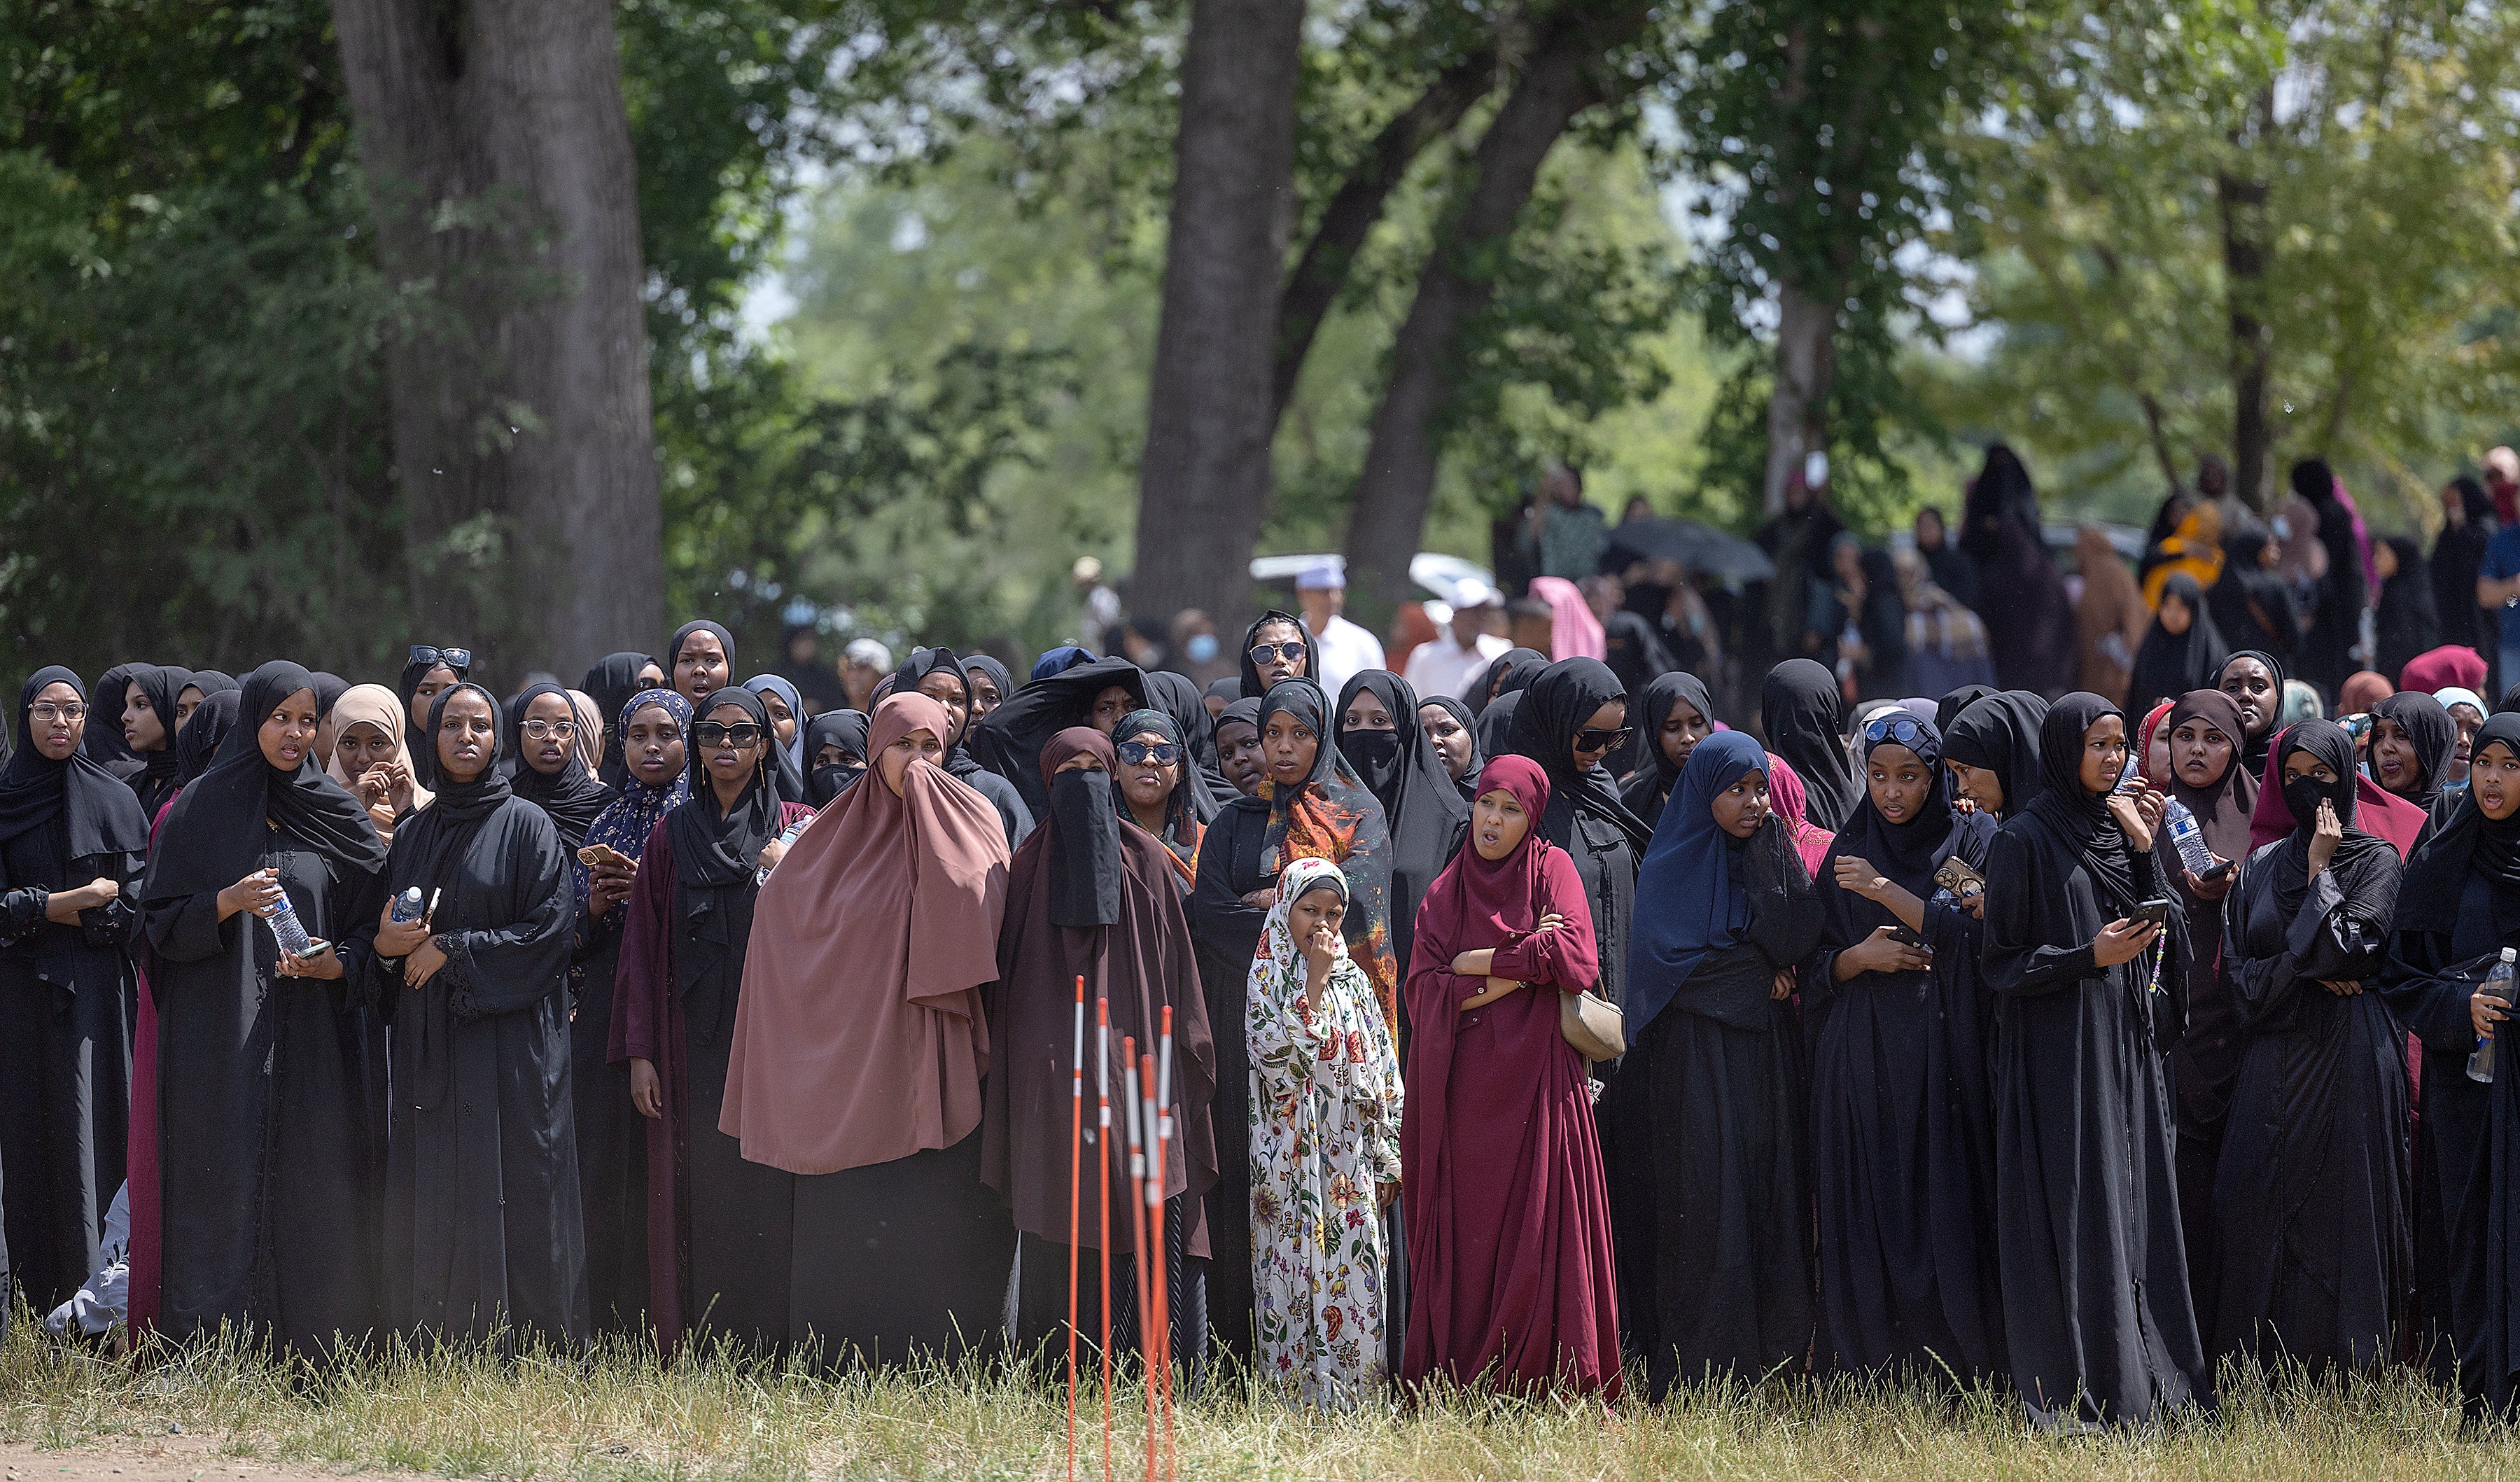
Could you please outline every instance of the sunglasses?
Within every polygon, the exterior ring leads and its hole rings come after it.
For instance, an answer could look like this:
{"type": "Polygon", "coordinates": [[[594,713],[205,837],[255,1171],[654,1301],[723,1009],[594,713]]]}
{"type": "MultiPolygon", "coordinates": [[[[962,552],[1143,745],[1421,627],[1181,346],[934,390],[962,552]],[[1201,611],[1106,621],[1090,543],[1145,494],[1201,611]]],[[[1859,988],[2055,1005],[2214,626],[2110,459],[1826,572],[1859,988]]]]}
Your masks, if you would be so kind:
{"type": "Polygon", "coordinates": [[[763,728],[751,722],[730,724],[713,721],[701,721],[692,727],[692,736],[694,741],[703,747],[730,744],[739,748],[750,746],[758,742],[763,733],[763,728]]]}
{"type": "Polygon", "coordinates": [[[1177,763],[1181,755],[1181,747],[1171,742],[1148,742],[1130,741],[1117,743],[1116,751],[1121,761],[1133,765],[1145,765],[1150,763],[1169,765],[1177,763]]]}
{"type": "Polygon", "coordinates": [[[1255,664],[1264,664],[1282,656],[1287,662],[1302,662],[1308,651],[1307,645],[1299,641],[1276,644],[1257,644],[1249,651],[1249,656],[1255,664]]]}
{"type": "Polygon", "coordinates": [[[434,665],[442,664],[460,674],[469,669],[472,656],[469,649],[453,648],[442,649],[427,645],[412,645],[409,651],[410,662],[434,665]]]}
{"type": "Polygon", "coordinates": [[[1602,751],[1616,748],[1625,744],[1634,733],[1635,727],[1622,727],[1614,730],[1588,728],[1581,731],[1576,738],[1574,749],[1584,751],[1602,751]]]}
{"type": "Polygon", "coordinates": [[[1894,742],[1913,749],[1925,735],[1922,725],[1912,717],[1883,717],[1868,722],[1863,730],[1867,743],[1894,742]]]}
{"type": "Polygon", "coordinates": [[[552,722],[537,718],[523,722],[521,729],[526,737],[537,740],[557,739],[567,740],[575,737],[578,727],[572,722],[565,721],[552,722]]]}

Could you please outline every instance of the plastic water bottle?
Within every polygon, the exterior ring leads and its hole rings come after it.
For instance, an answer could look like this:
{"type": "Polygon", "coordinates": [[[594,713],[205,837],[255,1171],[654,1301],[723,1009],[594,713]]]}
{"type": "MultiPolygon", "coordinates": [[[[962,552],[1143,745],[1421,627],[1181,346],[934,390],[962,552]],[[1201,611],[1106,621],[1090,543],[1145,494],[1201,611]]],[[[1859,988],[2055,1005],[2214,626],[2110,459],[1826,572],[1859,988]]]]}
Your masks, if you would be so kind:
{"type": "Polygon", "coordinates": [[[265,915],[281,949],[292,956],[303,957],[311,955],[312,942],[285,892],[275,907],[265,915]]]}
{"type": "MultiPolygon", "coordinates": [[[[2498,962],[2477,991],[2506,1007],[2514,1001],[2515,949],[2504,947],[2498,962]]],[[[2488,1083],[2494,1082],[2496,1072],[2495,1054],[2497,1039],[2487,1039],[2480,1042],[2467,1062],[2467,1074],[2472,1080],[2488,1083]]]]}
{"type": "MultiPolygon", "coordinates": [[[[783,847],[791,844],[799,836],[810,820],[802,820],[787,828],[779,836],[779,841],[783,847]]],[[[766,882],[772,868],[765,865],[756,870],[756,885],[766,882]]]]}
{"type": "Polygon", "coordinates": [[[421,889],[415,884],[399,894],[393,902],[390,919],[396,922],[408,922],[418,921],[425,915],[426,907],[421,889]]]}
{"type": "Polygon", "coordinates": [[[2201,878],[2215,866],[2215,860],[2190,810],[2174,796],[2166,802],[2165,823],[2171,837],[2188,871],[2201,878]]]}

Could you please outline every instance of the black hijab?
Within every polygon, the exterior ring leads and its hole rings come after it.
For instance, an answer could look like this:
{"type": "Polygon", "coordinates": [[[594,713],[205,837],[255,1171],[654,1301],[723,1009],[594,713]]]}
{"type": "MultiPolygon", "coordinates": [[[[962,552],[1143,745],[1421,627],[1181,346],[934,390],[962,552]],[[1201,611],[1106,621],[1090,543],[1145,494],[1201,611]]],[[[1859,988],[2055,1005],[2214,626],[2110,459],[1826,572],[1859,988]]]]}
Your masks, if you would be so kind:
{"type": "Polygon", "coordinates": [[[1654,678],[1646,688],[1642,699],[1642,740],[1647,761],[1622,782],[1622,802],[1650,828],[1654,826],[1680,775],[1680,765],[1671,761],[1659,742],[1659,734],[1678,702],[1686,701],[1712,726],[1718,719],[1705,684],[1690,673],[1669,672],[1654,678]]]}
{"type": "Polygon", "coordinates": [[[732,686],[712,693],[695,710],[695,727],[717,708],[731,704],[741,707],[764,735],[753,772],[732,809],[722,812],[698,741],[693,740],[687,761],[688,798],[666,817],[678,881],[694,888],[717,888],[748,882],[757,871],[761,852],[779,833],[782,814],[774,754],[778,746],[765,706],[756,693],[732,686]]]}
{"type": "MultiPolygon", "coordinates": [[[[994,656],[984,652],[967,655],[963,660],[967,675],[975,670],[985,674],[995,686],[1000,703],[1012,697],[1017,690],[1008,666],[994,656]]],[[[974,708],[976,713],[976,693],[974,692],[974,708]]]]}
{"type": "MultiPolygon", "coordinates": [[[[137,753],[144,768],[127,782],[136,795],[145,817],[153,819],[172,794],[176,785],[178,729],[176,719],[179,692],[194,680],[191,672],[178,667],[135,662],[127,666],[127,683],[139,686],[164,731],[164,743],[157,750],[137,753]]],[[[115,711],[115,722],[118,727],[121,712],[115,711]]]]}
{"type": "Polygon", "coordinates": [[[2133,855],[2124,831],[2106,806],[2107,793],[2092,793],[2085,787],[2078,773],[2089,731],[2103,717],[2124,717],[2120,708],[2093,693],[2072,692],[2049,705],[2040,732],[2041,776],[2045,786],[2025,810],[2077,851],[2108,920],[2123,919],[2143,899],[2136,882],[2133,855]]]}
{"type": "Polygon", "coordinates": [[[1803,782],[1807,795],[1806,820],[1814,826],[1833,834],[1853,812],[1858,790],[1852,763],[1842,741],[1846,708],[1836,680],[1826,667],[1809,658],[1793,658],[1778,664],[1767,676],[1762,690],[1762,722],[1767,747],[1789,763],[1803,782]]]}
{"type": "Polygon", "coordinates": [[[237,721],[201,776],[183,788],[165,822],[162,838],[172,846],[155,850],[142,888],[142,900],[158,904],[227,887],[260,866],[267,845],[275,840],[321,856],[349,873],[373,874],[384,865],[385,851],[364,807],[316,764],[310,745],[296,770],[283,773],[266,761],[259,744],[260,726],[289,696],[313,690],[312,674],[292,661],[273,659],[253,671],[240,693],[237,721]]]}
{"type": "Polygon", "coordinates": [[[180,731],[173,748],[176,758],[175,786],[180,789],[202,776],[236,724],[242,696],[240,691],[222,691],[205,697],[180,731]]]}
{"type": "Polygon", "coordinates": [[[1488,753],[1480,743],[1477,718],[1462,699],[1449,696],[1432,696],[1421,698],[1420,705],[1433,704],[1442,707],[1470,738],[1471,754],[1462,776],[1454,786],[1465,801],[1476,797],[1478,780],[1488,753]]]}
{"type": "Polygon", "coordinates": [[[565,687],[545,681],[528,687],[509,701],[505,721],[514,760],[508,769],[513,793],[538,805],[551,817],[565,848],[574,853],[610,798],[611,791],[589,771],[583,757],[588,739],[580,736],[558,773],[547,775],[536,770],[524,759],[523,723],[532,700],[544,695],[559,696],[569,708],[569,718],[574,721],[576,713],[565,687]]]}
{"type": "MultiPolygon", "coordinates": [[[[1516,647],[1498,655],[1485,670],[1464,698],[1474,715],[1484,719],[1488,709],[1507,695],[1520,692],[1541,672],[1550,666],[1550,657],[1532,649],[1516,647]]],[[[1502,754],[1499,750],[1490,748],[1487,755],[1502,754]]]]}
{"type": "Polygon", "coordinates": [[[733,678],[735,650],[731,633],[722,625],[710,619],[696,619],[682,625],[671,637],[664,662],[666,688],[676,688],[675,673],[683,648],[690,637],[703,632],[716,636],[727,663],[729,677],[733,678]]]}
{"type": "MultiPolygon", "coordinates": [[[[1220,731],[1225,724],[1232,722],[1250,726],[1256,735],[1260,728],[1263,701],[1259,699],[1238,698],[1230,703],[1216,717],[1216,728],[1220,731]]],[[[1244,795],[1229,782],[1220,797],[1224,803],[1230,803],[1237,797],[1244,795]]]]}
{"type": "Polygon", "coordinates": [[[2385,839],[2360,831],[2356,826],[2357,772],[2353,739],[2340,725],[2320,717],[2298,722],[2284,733],[2283,760],[2299,751],[2333,770],[2337,781],[2322,784],[2309,777],[2281,781],[2285,801],[2296,822],[2294,830],[2278,847],[2281,863],[2272,884],[2280,919],[2291,921],[2309,891],[2308,853],[2315,830],[2318,801],[2328,801],[2344,832],[2328,865],[2345,896],[2342,911],[2367,925],[2373,939],[2385,935],[2392,921],[2401,880],[2401,862],[2395,846],[2385,839]]]}
{"type": "Polygon", "coordinates": [[[445,666],[460,684],[469,677],[469,665],[459,668],[438,657],[427,660],[409,659],[397,680],[396,689],[405,718],[406,747],[418,785],[434,792],[436,786],[437,765],[433,728],[426,729],[409,721],[410,707],[421,684],[430,670],[445,666]]]}
{"type": "Polygon", "coordinates": [[[1302,674],[1294,677],[1313,678],[1317,684],[1321,661],[1318,641],[1299,615],[1273,608],[1264,612],[1246,630],[1238,657],[1240,668],[1242,697],[1263,698],[1268,689],[1249,653],[1262,628],[1281,623],[1293,624],[1306,648],[1306,658],[1302,674]]]}
{"type": "Polygon", "coordinates": [[[1966,705],[1948,728],[1944,741],[1944,758],[1967,766],[1995,772],[2005,796],[2001,817],[2008,819],[2021,813],[2043,786],[2042,730],[2048,706],[2043,698],[2027,691],[2005,691],[1987,696],[1966,705]]]}
{"type": "Polygon", "coordinates": [[[132,665],[125,663],[108,669],[90,694],[91,714],[82,741],[82,750],[117,779],[126,782],[145,768],[141,757],[129,749],[121,725],[132,665]]]}
{"type": "Polygon", "coordinates": [[[179,690],[186,687],[201,689],[205,698],[210,695],[227,691],[236,691],[242,688],[240,681],[225,672],[211,669],[190,671],[185,686],[179,686],[179,690]]]}
{"type": "Polygon", "coordinates": [[[1214,735],[1214,724],[1199,687],[1188,676],[1169,670],[1147,671],[1145,679],[1148,706],[1160,710],[1173,720],[1192,764],[1185,769],[1184,783],[1201,824],[1211,821],[1233,789],[1223,780],[1214,735]]]}
{"type": "MultiPolygon", "coordinates": [[[[625,705],[644,688],[638,681],[641,671],[654,661],[652,655],[624,650],[607,655],[586,671],[580,688],[595,700],[598,714],[608,719],[596,775],[608,787],[618,789],[628,774],[620,725],[614,722],[625,705]]],[[[671,688],[669,673],[664,688],[671,688]]]]}
{"type": "Polygon", "coordinates": [[[806,724],[803,751],[806,764],[806,799],[817,811],[825,807],[862,777],[867,769],[870,717],[853,709],[837,709],[820,713],[806,724]],[[816,759],[826,744],[836,744],[859,760],[854,764],[818,764],[816,759]]]}
{"type": "Polygon", "coordinates": [[[1038,764],[1051,804],[1042,827],[1051,834],[1047,847],[1058,864],[1049,873],[1048,919],[1054,926],[1084,928],[1118,924],[1125,883],[1118,797],[1111,771],[1117,764],[1112,741],[1091,726],[1073,726],[1058,732],[1046,745],[1038,764]],[[1081,753],[1100,759],[1102,770],[1080,769],[1061,773],[1057,769],[1081,753]]]}
{"type": "Polygon", "coordinates": [[[2436,812],[2443,794],[2442,778],[2456,746],[2456,723],[2440,702],[2422,692],[2399,691],[2376,703],[2371,713],[2375,721],[2385,719],[2397,724],[2406,734],[2416,751],[2419,769],[2416,791],[2400,795],[2430,813],[2436,812]]]}
{"type": "Polygon", "coordinates": [[[1847,824],[1830,844],[1827,861],[1814,874],[1817,890],[1830,919],[1831,940],[1841,947],[1854,945],[1879,926],[1895,921],[1888,908],[1837,886],[1833,862],[1840,857],[1859,857],[1921,900],[1929,900],[1936,891],[1935,874],[1944,861],[1957,853],[1974,867],[1981,864],[1998,825],[1989,815],[1954,813],[1949,772],[1942,766],[1943,741],[1937,726],[1894,709],[1887,720],[1914,719],[1917,733],[1906,741],[1893,737],[1865,741],[1866,761],[1880,747],[1898,745],[1913,752],[1931,775],[1928,796],[1913,818],[1895,825],[1880,814],[1867,788],[1847,824]]]}
{"type": "Polygon", "coordinates": [[[0,841],[9,840],[59,818],[63,821],[64,864],[99,855],[146,853],[150,829],[132,789],[100,765],[81,744],[61,762],[45,757],[32,743],[30,709],[40,692],[56,683],[68,685],[83,703],[86,697],[77,675],[64,666],[48,666],[33,673],[22,688],[15,732],[16,748],[0,772],[0,841]]]}
{"type": "Polygon", "coordinates": [[[2190,625],[2184,634],[2171,635],[2157,617],[2146,633],[2136,656],[2126,709],[2132,714],[2146,715],[2161,699],[2175,699],[2192,690],[2215,688],[2228,651],[2205,603],[2203,590],[2189,572],[2180,571],[2169,576],[2162,589],[2164,599],[2179,597],[2191,615],[2190,625]]]}
{"type": "Polygon", "coordinates": [[[1408,963],[1417,911],[1427,888],[1452,859],[1465,833],[1469,810],[1418,717],[1418,701],[1414,688],[1403,677],[1383,669],[1368,669],[1351,676],[1338,697],[1333,723],[1339,725],[1357,695],[1372,692],[1390,713],[1395,727],[1388,732],[1339,730],[1335,742],[1382,807],[1392,841],[1392,878],[1395,944],[1401,963],[1408,963]]]}
{"type": "Polygon", "coordinates": [[[314,671],[316,707],[319,723],[329,716],[335,704],[350,687],[349,682],[328,671],[314,671]]]}
{"type": "Polygon", "coordinates": [[[1601,705],[1625,698],[1625,689],[1603,661],[1578,656],[1552,664],[1531,681],[1513,711],[1507,749],[1537,762],[1548,775],[1552,792],[1543,823],[1544,834],[1564,848],[1566,825],[1579,817],[1597,820],[1623,831],[1640,859],[1654,831],[1625,806],[1611,778],[1599,764],[1579,772],[1572,758],[1573,742],[1601,705]]]}
{"type": "MultiPolygon", "coordinates": [[[[446,777],[441,766],[429,813],[453,824],[478,824],[516,794],[505,764],[518,751],[514,729],[503,706],[485,687],[468,680],[444,690],[431,699],[428,725],[431,758],[436,758],[436,742],[442,732],[445,711],[452,696],[467,692],[480,696],[489,705],[493,730],[490,754],[481,772],[470,782],[458,783],[446,777]]],[[[470,829],[431,836],[450,841],[470,837],[470,829]]],[[[437,878],[435,865],[422,871],[425,877],[437,878]]]]}
{"type": "MultiPolygon", "coordinates": [[[[2472,789],[2464,789],[2450,818],[2407,862],[2399,889],[2397,929],[2451,935],[2455,931],[2468,874],[2481,874],[2497,888],[2496,929],[2505,934],[2520,921],[2520,812],[2501,822],[2488,818],[2476,804],[2472,789]]],[[[2498,713],[2488,718],[2473,740],[2472,756],[2497,743],[2520,757],[2520,713],[2498,713]]]]}
{"type": "Polygon", "coordinates": [[[2276,732],[2281,729],[2281,717],[2288,676],[2281,660],[2264,650],[2249,649],[2231,651],[2217,669],[2207,687],[2221,689],[2221,678],[2233,661],[2243,658],[2254,659],[2266,667],[2273,680],[2265,733],[2244,737],[2242,744],[2243,761],[2253,772],[2264,773],[2270,747],[2276,732]]]}
{"type": "Polygon", "coordinates": [[[1956,719],[1970,704],[1983,697],[2000,693],[1994,686],[1973,684],[1963,686],[1947,693],[1938,700],[1934,719],[1938,731],[1948,736],[1956,719]]]}
{"type": "Polygon", "coordinates": [[[1102,689],[1118,686],[1131,697],[1130,709],[1145,707],[1148,702],[1144,673],[1124,658],[1103,658],[1081,663],[1029,683],[967,732],[968,745],[978,764],[1014,785],[1035,818],[1045,817],[1051,801],[1040,769],[1040,758],[1051,740],[1062,729],[1090,724],[1096,697],[1102,689]]]}

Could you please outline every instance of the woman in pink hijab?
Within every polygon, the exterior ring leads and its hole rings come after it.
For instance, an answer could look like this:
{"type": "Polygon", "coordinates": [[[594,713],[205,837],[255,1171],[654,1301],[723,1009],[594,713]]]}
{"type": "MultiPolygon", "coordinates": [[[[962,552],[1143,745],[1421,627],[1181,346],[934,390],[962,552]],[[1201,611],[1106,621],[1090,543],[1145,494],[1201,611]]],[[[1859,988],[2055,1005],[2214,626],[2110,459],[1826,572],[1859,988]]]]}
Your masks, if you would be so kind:
{"type": "Polygon", "coordinates": [[[1807,792],[1801,778],[1782,757],[1768,752],[1771,809],[1784,825],[1787,838],[1808,871],[1816,875],[1828,852],[1834,836],[1806,820],[1807,792]]]}
{"type": "Polygon", "coordinates": [[[998,980],[997,948],[1011,855],[995,805],[942,769],[951,720],[939,701],[909,692],[878,703],[869,723],[870,779],[840,794],[794,841],[757,898],[719,1128],[739,1141],[743,1158],[795,1174],[788,1336],[801,1350],[818,1343],[825,1365],[952,1358],[999,1327],[1015,1243],[1007,1208],[981,1182],[981,1081],[990,1054],[983,992],[998,980]]]}

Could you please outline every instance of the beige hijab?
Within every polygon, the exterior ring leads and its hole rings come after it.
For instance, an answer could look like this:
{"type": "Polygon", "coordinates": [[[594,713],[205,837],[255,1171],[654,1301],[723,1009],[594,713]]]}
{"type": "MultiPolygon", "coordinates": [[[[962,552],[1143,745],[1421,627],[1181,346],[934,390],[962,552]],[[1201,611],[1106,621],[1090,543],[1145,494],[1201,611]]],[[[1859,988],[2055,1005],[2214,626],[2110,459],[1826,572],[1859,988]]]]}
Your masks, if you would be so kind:
{"type": "MultiPolygon", "coordinates": [[[[937,766],[914,761],[897,796],[875,767],[805,828],[762,888],[754,911],[719,1130],[738,1139],[744,1158],[800,1175],[822,1175],[955,1145],[979,1126],[989,1045],[980,990],[998,978],[997,950],[1011,857],[995,805],[937,766]]],[[[942,704],[913,692],[885,698],[870,720],[869,760],[916,730],[946,738],[951,724],[942,704]]]]}
{"type": "MultiPolygon", "coordinates": [[[[412,811],[428,808],[433,800],[433,793],[418,784],[418,771],[408,750],[403,707],[394,690],[377,684],[361,684],[344,691],[333,708],[337,736],[354,723],[372,724],[394,742],[395,758],[413,778],[412,811]]],[[[338,744],[326,772],[355,797],[359,796],[355,782],[343,769],[338,744]]],[[[392,817],[378,818],[376,807],[368,811],[381,835],[389,840],[395,821],[392,817]]]]}

